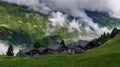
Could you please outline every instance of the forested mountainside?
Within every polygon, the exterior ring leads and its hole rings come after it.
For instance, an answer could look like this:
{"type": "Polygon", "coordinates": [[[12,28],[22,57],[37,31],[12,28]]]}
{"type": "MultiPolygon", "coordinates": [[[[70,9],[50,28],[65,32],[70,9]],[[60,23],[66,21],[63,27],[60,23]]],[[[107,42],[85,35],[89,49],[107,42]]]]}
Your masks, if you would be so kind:
{"type": "Polygon", "coordinates": [[[112,28],[117,27],[119,27],[120,25],[120,19],[118,18],[111,17],[108,13],[101,12],[93,11],[94,12],[90,11],[86,11],[86,12],[90,18],[91,17],[93,20],[93,21],[101,25],[102,26],[106,26],[111,28],[112,26],[112,28]]]}
{"type": "MultiPolygon", "coordinates": [[[[48,30],[48,24],[49,24],[48,19],[49,16],[32,10],[25,6],[21,6],[14,4],[4,2],[0,1],[0,30],[5,32],[0,32],[1,36],[0,34],[0,39],[3,40],[8,41],[14,44],[25,44],[29,45],[33,43],[34,41],[38,40],[43,44],[47,45],[53,43],[60,42],[61,39],[63,39],[68,42],[71,42],[72,38],[77,38],[79,34],[84,35],[83,33],[78,33],[78,31],[76,30],[73,32],[71,33],[67,31],[69,30],[65,27],[57,28],[53,28],[56,29],[55,31],[51,33],[52,34],[47,36],[45,35],[47,30],[48,30]],[[2,35],[3,33],[4,35],[4,36],[2,35]],[[7,34],[4,34],[5,33],[7,34]]],[[[109,17],[109,15],[105,13],[95,12],[90,11],[86,11],[86,12],[93,20],[94,21],[97,23],[98,23],[102,26],[107,26],[109,27],[118,26],[120,25],[119,23],[120,19],[116,19],[116,18],[109,17]],[[110,23],[107,23],[108,22],[110,23]]],[[[49,26],[50,27],[52,28],[52,26],[49,26]]],[[[93,33],[92,35],[94,35],[93,33]]]]}

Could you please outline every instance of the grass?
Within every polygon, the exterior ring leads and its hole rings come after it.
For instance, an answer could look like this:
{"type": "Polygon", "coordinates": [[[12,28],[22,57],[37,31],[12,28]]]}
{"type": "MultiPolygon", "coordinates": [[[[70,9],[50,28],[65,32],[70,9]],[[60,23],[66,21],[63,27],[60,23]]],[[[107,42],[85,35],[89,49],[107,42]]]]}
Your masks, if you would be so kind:
{"type": "Polygon", "coordinates": [[[29,58],[11,57],[9,58],[10,57],[1,56],[0,62],[0,66],[3,67],[120,67],[120,56],[119,58],[120,54],[120,35],[119,35],[114,38],[110,40],[103,45],[97,48],[91,50],[85,53],[76,55],[70,55],[66,54],[56,55],[57,54],[53,55],[43,56],[32,58],[31,59],[29,58]]]}

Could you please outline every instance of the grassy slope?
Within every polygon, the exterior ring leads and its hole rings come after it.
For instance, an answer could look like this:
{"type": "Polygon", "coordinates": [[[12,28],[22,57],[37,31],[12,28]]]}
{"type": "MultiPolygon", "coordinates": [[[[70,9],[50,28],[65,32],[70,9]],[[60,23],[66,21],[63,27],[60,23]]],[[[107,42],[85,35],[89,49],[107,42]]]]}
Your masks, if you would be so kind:
{"type": "Polygon", "coordinates": [[[17,58],[8,57],[4,57],[2,56],[0,60],[0,66],[3,67],[119,67],[120,65],[120,60],[119,62],[120,58],[120,35],[117,36],[104,44],[104,45],[100,47],[87,52],[82,54],[74,55],[55,55],[43,56],[30,59],[21,58],[15,57],[17,58]]]}

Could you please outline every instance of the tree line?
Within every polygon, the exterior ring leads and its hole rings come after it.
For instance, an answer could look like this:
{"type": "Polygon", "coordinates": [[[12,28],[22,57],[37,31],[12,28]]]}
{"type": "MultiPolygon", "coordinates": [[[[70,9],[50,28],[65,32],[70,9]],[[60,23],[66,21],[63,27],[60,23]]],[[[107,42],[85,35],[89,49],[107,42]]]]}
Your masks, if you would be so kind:
{"type": "Polygon", "coordinates": [[[120,32],[120,30],[116,28],[115,27],[111,33],[105,33],[100,36],[100,37],[93,40],[90,42],[93,44],[97,47],[103,44],[109,40],[113,38],[119,34],[120,32]]]}

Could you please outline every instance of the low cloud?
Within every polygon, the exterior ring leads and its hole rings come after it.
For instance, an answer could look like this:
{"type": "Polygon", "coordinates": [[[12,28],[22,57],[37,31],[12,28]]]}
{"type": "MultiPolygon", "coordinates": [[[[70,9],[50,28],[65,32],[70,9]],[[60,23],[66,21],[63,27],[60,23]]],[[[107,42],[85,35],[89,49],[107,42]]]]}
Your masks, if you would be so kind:
{"type": "Polygon", "coordinates": [[[85,10],[93,11],[104,12],[108,13],[111,17],[120,18],[120,10],[119,3],[120,5],[120,0],[1,0],[4,1],[11,3],[15,3],[19,5],[24,5],[29,7],[29,9],[32,9],[45,14],[49,14],[51,16],[49,17],[50,25],[54,26],[51,29],[48,23],[48,29],[46,33],[46,35],[50,35],[50,33],[55,31],[56,27],[66,27],[66,26],[68,27],[68,31],[74,31],[74,29],[76,29],[81,33],[77,36],[80,36],[82,38],[89,34],[89,36],[87,37],[91,38],[91,36],[93,33],[98,36],[105,32],[110,32],[111,30],[106,27],[102,27],[102,26],[94,22],[93,22],[92,18],[88,17],[86,13],[85,14],[85,10]],[[68,20],[67,17],[68,16],[78,17],[79,19],[76,20],[74,19],[71,21],[68,20]],[[80,28],[83,26],[84,26],[84,30],[80,28]],[[84,33],[85,33],[85,35],[80,35],[84,33]],[[87,32],[88,31],[90,32],[87,32]]]}
{"type": "Polygon", "coordinates": [[[47,22],[51,24],[48,24],[48,28],[46,29],[48,29],[46,33],[46,35],[49,35],[47,34],[52,35],[50,34],[57,30],[61,28],[62,27],[68,28],[68,31],[65,32],[70,32],[71,33],[77,30],[79,34],[78,37],[78,39],[85,39],[90,40],[96,37],[98,37],[105,32],[108,33],[106,32],[111,32],[111,29],[106,28],[108,27],[103,27],[99,26],[96,22],[95,24],[92,19],[85,14],[87,13],[81,13],[83,14],[79,17],[82,19],[76,19],[78,20],[74,19],[70,21],[69,20],[68,18],[67,20],[67,15],[60,12],[56,12],[52,13],[51,17],[49,17],[49,22],[47,22]],[[53,27],[50,27],[51,26],[53,27]]]}
{"type": "MultiPolygon", "coordinates": [[[[9,45],[8,46],[8,42],[4,41],[0,41],[0,55],[3,55],[4,54],[5,56],[8,49],[9,45]]],[[[13,46],[14,50],[14,55],[16,55],[19,51],[19,50],[23,49],[22,46],[13,46]]]]}
{"type": "Polygon", "coordinates": [[[25,5],[32,9],[45,13],[47,13],[51,12],[55,10],[63,11],[74,16],[80,15],[79,14],[80,12],[86,10],[94,11],[103,12],[107,12],[112,16],[119,18],[120,18],[120,10],[119,3],[120,5],[120,0],[3,0],[1,1],[6,1],[11,3],[15,3],[19,5],[25,5]]]}

